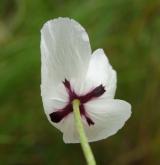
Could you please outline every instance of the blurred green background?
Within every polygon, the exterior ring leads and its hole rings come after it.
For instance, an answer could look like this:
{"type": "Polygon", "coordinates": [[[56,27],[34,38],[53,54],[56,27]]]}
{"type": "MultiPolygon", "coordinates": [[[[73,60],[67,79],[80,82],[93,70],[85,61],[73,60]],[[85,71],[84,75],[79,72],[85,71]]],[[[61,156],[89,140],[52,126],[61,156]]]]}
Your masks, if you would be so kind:
{"type": "Polygon", "coordinates": [[[99,165],[160,165],[160,0],[61,0],[0,0],[0,165],[54,165],[82,165],[86,163],[79,144],[67,145],[63,143],[61,133],[49,124],[43,110],[40,94],[40,29],[45,21],[61,16],[70,17],[75,19],[83,25],[89,33],[92,49],[103,48],[108,55],[111,63],[118,73],[118,85],[116,97],[122,99],[129,101],[133,107],[133,112],[132,116],[123,129],[114,136],[102,141],[91,144],[96,158],[99,165]]]}

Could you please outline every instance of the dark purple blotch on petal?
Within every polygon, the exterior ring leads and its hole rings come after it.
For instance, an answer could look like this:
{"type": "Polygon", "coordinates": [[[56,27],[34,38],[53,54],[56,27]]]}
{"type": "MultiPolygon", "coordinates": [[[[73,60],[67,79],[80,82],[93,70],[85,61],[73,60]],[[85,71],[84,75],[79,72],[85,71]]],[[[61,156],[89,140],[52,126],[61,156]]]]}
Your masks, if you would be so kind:
{"type": "Polygon", "coordinates": [[[80,102],[80,110],[81,116],[84,116],[89,126],[94,124],[93,120],[90,118],[85,109],[84,104],[85,103],[89,101],[98,97],[99,97],[104,94],[105,90],[105,87],[102,85],[100,85],[95,88],[86,94],[81,96],[77,95],[71,87],[71,85],[70,83],[66,78],[63,82],[63,83],[65,87],[69,97],[69,101],[67,105],[62,109],[60,109],[54,112],[49,115],[51,119],[51,121],[57,123],[61,121],[63,119],[69,114],[72,112],[73,112],[72,103],[72,102],[74,99],[78,99],[80,102]]]}

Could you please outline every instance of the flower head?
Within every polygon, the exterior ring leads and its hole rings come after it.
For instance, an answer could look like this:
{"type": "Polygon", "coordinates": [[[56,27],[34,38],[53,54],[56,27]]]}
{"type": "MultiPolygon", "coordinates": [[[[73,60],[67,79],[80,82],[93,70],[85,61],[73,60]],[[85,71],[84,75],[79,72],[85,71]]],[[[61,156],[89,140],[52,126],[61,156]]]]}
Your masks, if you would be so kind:
{"type": "Polygon", "coordinates": [[[98,49],[92,53],[88,36],[84,28],[77,22],[68,18],[60,18],[51,20],[45,23],[41,31],[41,59],[42,65],[41,72],[42,76],[41,87],[41,94],[45,112],[51,124],[60,130],[63,134],[64,143],[79,143],[79,137],[75,127],[73,114],[72,101],[77,98],[80,102],[80,112],[87,138],[89,142],[100,140],[108,137],[116,133],[124,124],[131,114],[131,108],[130,104],[122,100],[114,99],[116,87],[116,73],[110,64],[103,50],[102,49],[98,49]]]}

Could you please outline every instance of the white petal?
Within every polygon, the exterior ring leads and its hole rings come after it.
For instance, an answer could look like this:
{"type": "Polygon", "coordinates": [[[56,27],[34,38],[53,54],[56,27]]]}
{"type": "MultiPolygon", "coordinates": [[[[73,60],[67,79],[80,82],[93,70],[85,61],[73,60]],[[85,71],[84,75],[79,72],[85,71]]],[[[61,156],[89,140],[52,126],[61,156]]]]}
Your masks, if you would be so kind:
{"type": "Polygon", "coordinates": [[[104,139],[114,134],[120,129],[121,129],[130,116],[131,114],[131,106],[128,102],[121,100],[115,99],[96,99],[89,102],[85,105],[86,110],[91,118],[95,123],[95,125],[91,129],[87,126],[86,132],[88,137],[89,141],[95,141],[99,140],[104,139]]]}
{"type": "Polygon", "coordinates": [[[72,113],[68,115],[64,121],[63,134],[63,139],[65,143],[79,143],[79,136],[77,130],[75,126],[75,123],[74,114],[72,113]]]}
{"type": "Polygon", "coordinates": [[[98,49],[94,52],[93,53],[90,62],[87,75],[85,80],[81,86],[81,88],[76,86],[75,87],[76,92],[80,94],[83,94],[87,92],[85,91],[90,91],[91,89],[96,87],[101,84],[102,84],[105,86],[106,90],[104,97],[113,98],[115,94],[117,80],[117,76],[115,71],[110,64],[103,50],[102,49],[98,49]]]}
{"type": "Polygon", "coordinates": [[[44,25],[41,31],[41,47],[42,75],[42,84],[44,91],[42,91],[42,95],[47,95],[47,91],[50,90],[54,90],[54,86],[55,86],[61,82],[64,81],[65,78],[69,80],[72,78],[80,78],[80,77],[85,75],[87,71],[88,66],[91,55],[91,50],[89,41],[88,36],[86,32],[82,26],[77,22],[68,18],[59,18],[57,19],[51,20],[44,24],[44,25]]]}
{"type": "MultiPolygon", "coordinates": [[[[121,129],[130,116],[131,114],[131,105],[128,103],[122,100],[104,99],[95,99],[85,104],[85,107],[86,111],[91,119],[95,122],[95,124],[90,126],[88,125],[85,119],[83,119],[83,122],[85,129],[86,134],[89,142],[97,141],[103,139],[104,139],[114,134],[120,129],[121,129]]],[[[74,126],[74,120],[72,116],[70,116],[70,119],[68,124],[68,128],[72,127],[71,132],[69,128],[68,130],[64,130],[64,139],[65,143],[77,143],[80,141],[79,140],[76,128],[72,126],[74,126]]]]}

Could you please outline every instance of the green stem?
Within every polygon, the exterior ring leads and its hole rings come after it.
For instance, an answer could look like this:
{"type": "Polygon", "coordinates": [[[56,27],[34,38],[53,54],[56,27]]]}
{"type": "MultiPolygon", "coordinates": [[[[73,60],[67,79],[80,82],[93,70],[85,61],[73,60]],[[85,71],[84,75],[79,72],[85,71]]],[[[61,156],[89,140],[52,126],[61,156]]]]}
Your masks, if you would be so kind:
{"type": "Polygon", "coordinates": [[[96,165],[96,162],[91,149],[86,136],[85,133],[81,118],[80,109],[79,110],[80,102],[78,99],[74,99],[72,103],[73,109],[75,120],[77,130],[79,134],[81,146],[85,157],[88,165],[96,165]]]}

